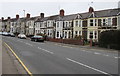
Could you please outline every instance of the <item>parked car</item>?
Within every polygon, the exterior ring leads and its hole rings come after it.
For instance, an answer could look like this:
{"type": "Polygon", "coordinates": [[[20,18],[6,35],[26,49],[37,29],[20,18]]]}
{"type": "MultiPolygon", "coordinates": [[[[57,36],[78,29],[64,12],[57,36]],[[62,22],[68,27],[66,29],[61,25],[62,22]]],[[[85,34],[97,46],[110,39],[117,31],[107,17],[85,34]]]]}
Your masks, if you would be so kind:
{"type": "Polygon", "coordinates": [[[26,39],[26,35],[24,34],[20,34],[19,33],[18,38],[22,39],[26,39]]]}
{"type": "Polygon", "coordinates": [[[2,35],[5,36],[9,36],[9,33],[7,32],[3,32],[2,35]]]}
{"type": "Polygon", "coordinates": [[[4,33],[0,32],[0,36],[1,35],[4,33]]]}
{"type": "Polygon", "coordinates": [[[10,33],[11,38],[12,37],[15,37],[15,34],[14,33],[10,33]]]}
{"type": "Polygon", "coordinates": [[[35,42],[39,41],[44,42],[44,37],[42,36],[33,36],[32,38],[31,36],[31,41],[35,41],[35,42]]]}

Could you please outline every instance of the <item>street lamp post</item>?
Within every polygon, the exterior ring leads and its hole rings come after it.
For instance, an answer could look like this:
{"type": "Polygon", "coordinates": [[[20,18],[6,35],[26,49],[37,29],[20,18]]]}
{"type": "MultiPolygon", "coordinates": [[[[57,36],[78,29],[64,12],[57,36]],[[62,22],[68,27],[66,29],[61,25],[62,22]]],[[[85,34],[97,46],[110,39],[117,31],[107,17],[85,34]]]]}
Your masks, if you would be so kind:
{"type": "Polygon", "coordinates": [[[25,16],[25,10],[23,10],[24,14],[24,18],[25,16]]]}
{"type": "MultiPolygon", "coordinates": [[[[26,35],[26,19],[24,19],[24,34],[26,35]]],[[[25,18],[25,10],[23,10],[24,14],[24,18],[25,18]]]]}

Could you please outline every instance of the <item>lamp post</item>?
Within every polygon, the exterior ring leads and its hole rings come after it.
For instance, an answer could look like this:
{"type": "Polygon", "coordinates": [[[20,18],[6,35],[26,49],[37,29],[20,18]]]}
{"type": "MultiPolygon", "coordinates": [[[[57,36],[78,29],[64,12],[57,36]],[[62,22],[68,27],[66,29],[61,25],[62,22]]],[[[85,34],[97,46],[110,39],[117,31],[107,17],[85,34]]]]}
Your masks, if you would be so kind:
{"type": "Polygon", "coordinates": [[[25,10],[23,10],[24,14],[24,18],[25,16],[25,10]]]}
{"type": "MultiPolygon", "coordinates": [[[[23,23],[24,21],[24,33],[26,36],[26,21],[25,23],[26,19],[25,19],[24,20],[23,23]]],[[[24,18],[25,18],[25,11],[26,10],[23,10],[24,14],[24,18]]]]}

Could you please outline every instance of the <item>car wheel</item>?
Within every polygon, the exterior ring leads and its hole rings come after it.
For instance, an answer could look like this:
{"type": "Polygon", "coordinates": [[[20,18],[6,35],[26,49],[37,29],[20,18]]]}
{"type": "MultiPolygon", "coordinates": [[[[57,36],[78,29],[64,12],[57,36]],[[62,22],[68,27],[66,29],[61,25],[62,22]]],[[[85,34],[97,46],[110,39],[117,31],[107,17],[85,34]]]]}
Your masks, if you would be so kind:
{"type": "Polygon", "coordinates": [[[37,42],[37,39],[35,39],[35,42],[37,42]]]}

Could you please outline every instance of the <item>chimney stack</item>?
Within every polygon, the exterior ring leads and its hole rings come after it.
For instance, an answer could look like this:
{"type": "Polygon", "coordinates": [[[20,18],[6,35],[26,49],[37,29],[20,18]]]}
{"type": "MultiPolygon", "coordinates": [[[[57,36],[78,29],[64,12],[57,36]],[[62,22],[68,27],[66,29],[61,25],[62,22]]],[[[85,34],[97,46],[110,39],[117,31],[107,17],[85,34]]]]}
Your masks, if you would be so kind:
{"type": "Polygon", "coordinates": [[[1,18],[3,22],[4,18],[4,17],[1,18]]]}
{"type": "Polygon", "coordinates": [[[44,13],[40,13],[40,17],[43,18],[44,18],[44,13]]]}
{"type": "Polygon", "coordinates": [[[93,7],[90,7],[89,9],[89,13],[95,12],[94,11],[93,7]]]}
{"type": "Polygon", "coordinates": [[[16,18],[17,19],[19,19],[19,15],[17,13],[16,18]]]}
{"type": "Polygon", "coordinates": [[[12,18],[8,17],[8,21],[9,20],[12,18]]]}
{"type": "Polygon", "coordinates": [[[27,12],[26,18],[30,18],[30,14],[28,13],[27,12]]]}
{"type": "Polygon", "coordinates": [[[62,8],[60,11],[60,16],[64,16],[64,10],[62,8]]]}

